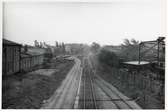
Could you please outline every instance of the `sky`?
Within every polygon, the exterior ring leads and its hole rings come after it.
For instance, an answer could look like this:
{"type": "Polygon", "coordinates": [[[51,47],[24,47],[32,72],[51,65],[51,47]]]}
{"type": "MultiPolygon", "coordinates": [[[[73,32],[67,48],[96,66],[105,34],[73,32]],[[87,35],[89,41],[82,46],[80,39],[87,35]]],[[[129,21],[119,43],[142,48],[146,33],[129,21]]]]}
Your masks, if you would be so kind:
{"type": "Polygon", "coordinates": [[[4,8],[3,25],[3,37],[10,40],[20,43],[33,45],[34,40],[41,41],[45,41],[46,43],[54,45],[56,41],[68,43],[84,43],[91,44],[92,42],[96,42],[102,45],[118,45],[122,43],[125,38],[129,39],[133,38],[140,41],[153,40],[157,39],[160,36],[166,36],[167,34],[166,14],[166,9],[164,4],[164,0],[158,0],[154,1],[146,0],[137,0],[133,1],[123,0],[125,1],[117,0],[120,2],[115,1],[111,2],[52,2],[54,1],[48,2],[5,2],[4,8]]]}

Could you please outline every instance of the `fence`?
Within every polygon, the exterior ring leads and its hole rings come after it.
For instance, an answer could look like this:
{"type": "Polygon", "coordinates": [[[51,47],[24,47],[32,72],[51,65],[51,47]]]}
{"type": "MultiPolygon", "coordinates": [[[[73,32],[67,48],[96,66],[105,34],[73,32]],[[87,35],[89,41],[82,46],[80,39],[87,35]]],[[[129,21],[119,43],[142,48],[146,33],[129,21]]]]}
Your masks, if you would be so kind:
{"type": "Polygon", "coordinates": [[[164,85],[163,81],[158,80],[156,75],[157,75],[157,74],[148,70],[138,72],[136,71],[129,71],[128,69],[124,68],[119,69],[113,68],[112,67],[111,73],[112,77],[116,79],[120,82],[120,84],[124,85],[128,88],[132,88],[136,89],[137,88],[141,90],[142,91],[151,92],[149,93],[154,93],[156,95],[164,95],[164,85]]]}

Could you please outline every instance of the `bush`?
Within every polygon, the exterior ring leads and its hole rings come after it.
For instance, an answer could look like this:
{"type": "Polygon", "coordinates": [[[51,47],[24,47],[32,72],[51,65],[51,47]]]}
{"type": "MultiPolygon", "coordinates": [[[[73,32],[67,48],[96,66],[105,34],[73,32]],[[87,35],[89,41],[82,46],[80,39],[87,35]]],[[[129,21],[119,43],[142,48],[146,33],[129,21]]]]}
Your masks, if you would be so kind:
{"type": "Polygon", "coordinates": [[[109,51],[105,49],[101,49],[98,55],[98,58],[101,63],[103,63],[112,67],[118,67],[119,65],[119,60],[117,56],[114,52],[109,51]]]}

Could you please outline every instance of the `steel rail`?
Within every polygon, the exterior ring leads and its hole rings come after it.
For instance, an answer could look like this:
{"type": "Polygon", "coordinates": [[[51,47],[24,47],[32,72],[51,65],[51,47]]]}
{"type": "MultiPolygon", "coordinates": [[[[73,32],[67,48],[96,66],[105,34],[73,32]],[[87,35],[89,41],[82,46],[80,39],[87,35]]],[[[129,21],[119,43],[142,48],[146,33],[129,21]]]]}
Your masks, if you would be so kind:
{"type": "Polygon", "coordinates": [[[90,67],[88,67],[92,69],[91,72],[93,73],[91,73],[93,75],[90,75],[90,73],[89,74],[90,80],[91,82],[92,94],[95,107],[95,109],[98,109],[96,100],[96,96],[95,89],[93,83],[94,85],[94,76],[95,78],[94,74],[95,74],[93,70],[93,68],[91,63],[88,59],[89,63],[88,61],[90,67]],[[93,77],[92,78],[92,76],[93,76],[93,77]]]}
{"type": "Polygon", "coordinates": [[[91,89],[93,100],[95,108],[96,109],[98,109],[96,101],[95,90],[94,91],[93,79],[90,75],[90,72],[89,75],[91,85],[91,89]]]}
{"type": "MultiPolygon", "coordinates": [[[[111,96],[107,93],[106,92],[103,88],[96,83],[104,93],[108,96],[111,101],[113,98],[111,98],[111,96]]],[[[114,101],[112,101],[116,106],[118,109],[121,109],[118,104],[114,101]]],[[[95,76],[96,75],[94,70],[92,71],[93,73],[94,78],[95,76]]],[[[91,66],[91,61],[90,64],[91,66]]],[[[93,68],[93,67],[92,66],[92,68],[93,68]]]]}
{"type": "Polygon", "coordinates": [[[115,105],[118,109],[122,109],[121,108],[115,101],[112,101],[114,99],[100,86],[97,82],[97,84],[101,90],[105,93],[115,105]]]}
{"type": "MultiPolygon", "coordinates": [[[[120,97],[121,96],[116,93],[114,92],[116,91],[114,91],[107,85],[101,82],[104,86],[105,86],[118,97],[119,97],[121,101],[127,105],[130,109],[132,109],[134,108],[130,106],[125,100],[120,97]]],[[[108,94],[106,95],[110,97],[111,100],[114,98],[111,98],[111,96],[99,85],[98,85],[103,91],[105,94],[108,94]]],[[[113,102],[115,102],[115,101],[111,101],[113,102]]],[[[118,107],[120,108],[119,105],[118,107]]],[[[116,103],[116,104],[117,104],[118,103],[116,103]]],[[[115,103],[114,103],[114,104],[115,104],[115,103]]]]}
{"type": "MultiPolygon", "coordinates": [[[[83,79],[84,77],[83,84],[83,88],[84,92],[83,90],[84,98],[84,102],[83,100],[84,108],[85,109],[86,104],[85,101],[86,103],[85,98],[86,100],[85,94],[86,90],[85,92],[85,68],[84,69],[83,72],[84,70],[83,75],[83,79]]],[[[85,67],[85,61],[82,63],[84,63],[83,66],[85,67]]]]}
{"type": "Polygon", "coordinates": [[[83,74],[84,72],[83,77],[83,97],[84,95],[83,100],[83,109],[91,108],[96,109],[97,109],[97,106],[95,94],[93,83],[93,78],[91,78],[91,72],[87,59],[85,59],[84,64],[84,68],[83,72],[84,70],[83,74]],[[87,93],[86,92],[90,92],[87,96],[87,93]],[[90,105],[89,104],[88,106],[89,102],[91,102],[90,105]],[[90,96],[89,97],[89,98],[86,97],[90,96]]]}

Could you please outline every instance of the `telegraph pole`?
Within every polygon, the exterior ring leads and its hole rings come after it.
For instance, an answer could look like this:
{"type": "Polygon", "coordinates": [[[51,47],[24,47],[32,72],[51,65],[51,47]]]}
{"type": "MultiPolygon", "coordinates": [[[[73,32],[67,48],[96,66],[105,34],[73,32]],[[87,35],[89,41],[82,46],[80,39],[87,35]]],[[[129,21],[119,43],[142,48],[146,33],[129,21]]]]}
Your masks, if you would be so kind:
{"type": "Polygon", "coordinates": [[[159,48],[160,43],[159,45],[160,41],[158,40],[157,39],[158,45],[157,53],[157,57],[158,67],[159,65],[159,50],[160,46],[159,48]]]}
{"type": "Polygon", "coordinates": [[[141,58],[140,55],[141,57],[140,53],[141,47],[141,42],[139,45],[139,59],[138,64],[140,64],[140,60],[141,58]]]}

